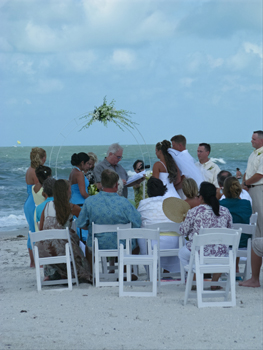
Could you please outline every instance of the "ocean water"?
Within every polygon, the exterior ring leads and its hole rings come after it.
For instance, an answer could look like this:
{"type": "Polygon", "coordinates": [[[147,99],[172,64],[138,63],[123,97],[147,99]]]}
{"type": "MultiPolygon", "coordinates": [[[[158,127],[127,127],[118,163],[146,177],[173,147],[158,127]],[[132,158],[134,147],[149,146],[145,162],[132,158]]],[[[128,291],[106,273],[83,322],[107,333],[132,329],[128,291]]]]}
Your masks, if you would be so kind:
{"type": "MultiPolygon", "coordinates": [[[[9,231],[27,227],[27,222],[24,215],[23,206],[27,196],[25,178],[26,171],[30,164],[30,155],[31,147],[18,147],[0,147],[0,231],[9,231]]],[[[51,167],[53,176],[60,178],[68,179],[71,169],[70,159],[73,153],[84,152],[94,152],[98,157],[99,161],[103,160],[107,152],[108,146],[64,146],[62,147],[43,147],[47,153],[47,158],[46,165],[51,167]]],[[[211,158],[222,169],[230,171],[234,176],[236,167],[240,168],[242,175],[245,171],[248,158],[253,149],[250,143],[235,143],[229,144],[223,143],[221,144],[211,144],[212,149],[211,158]]],[[[140,159],[144,159],[146,165],[152,166],[157,159],[155,153],[155,145],[122,145],[124,149],[123,158],[120,164],[125,168],[129,175],[135,174],[132,166],[135,160],[140,159]]],[[[197,160],[196,152],[198,144],[189,144],[187,148],[190,154],[197,160]]],[[[133,189],[129,187],[129,193],[128,198],[133,200],[133,189]]]]}

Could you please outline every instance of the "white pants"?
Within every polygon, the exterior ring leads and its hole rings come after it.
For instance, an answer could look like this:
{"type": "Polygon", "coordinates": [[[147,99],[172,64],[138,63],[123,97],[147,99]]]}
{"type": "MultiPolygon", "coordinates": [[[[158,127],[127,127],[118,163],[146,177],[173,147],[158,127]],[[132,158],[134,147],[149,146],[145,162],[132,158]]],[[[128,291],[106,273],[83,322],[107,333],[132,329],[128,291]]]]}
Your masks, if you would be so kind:
{"type": "MultiPolygon", "coordinates": [[[[162,257],[161,260],[161,268],[166,270],[170,272],[180,272],[180,262],[178,257],[162,257]]],[[[160,235],[160,249],[172,249],[179,248],[179,237],[177,236],[168,236],[160,235]]],[[[140,249],[140,254],[143,254],[141,255],[147,254],[146,243],[144,239],[137,239],[140,249]]],[[[156,244],[156,241],[152,241],[152,246],[156,244]]]]}
{"type": "Polygon", "coordinates": [[[191,252],[186,246],[182,246],[184,247],[180,248],[179,253],[179,257],[180,261],[183,266],[183,267],[189,264],[191,253],[191,252]]]}

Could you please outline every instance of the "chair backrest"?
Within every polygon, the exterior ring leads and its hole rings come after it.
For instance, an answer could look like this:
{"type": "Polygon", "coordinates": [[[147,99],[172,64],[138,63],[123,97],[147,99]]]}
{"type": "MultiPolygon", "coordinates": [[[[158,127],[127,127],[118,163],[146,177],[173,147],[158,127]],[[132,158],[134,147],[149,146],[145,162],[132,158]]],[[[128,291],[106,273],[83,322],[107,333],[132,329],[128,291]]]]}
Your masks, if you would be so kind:
{"type": "Polygon", "coordinates": [[[118,236],[118,240],[135,239],[144,239],[155,240],[159,241],[159,229],[138,228],[122,229],[118,226],[117,231],[118,236]]]}
{"type": "Polygon", "coordinates": [[[234,229],[238,229],[240,228],[242,229],[242,233],[254,235],[256,231],[256,225],[252,224],[254,225],[239,223],[232,224],[234,229]]]}
{"type": "Polygon", "coordinates": [[[54,229],[44,230],[36,232],[30,232],[30,236],[32,247],[34,243],[45,240],[61,239],[65,239],[69,241],[70,243],[70,239],[68,227],[64,229],[54,229]]]}
{"type": "Polygon", "coordinates": [[[180,227],[181,223],[169,222],[160,222],[153,224],[145,225],[145,228],[150,229],[155,229],[159,228],[160,232],[176,232],[179,236],[180,231],[180,227]]]}
{"type": "Polygon", "coordinates": [[[256,227],[258,217],[258,213],[257,212],[253,214],[252,214],[250,218],[250,225],[255,225],[256,227]]]}
{"type": "Polygon", "coordinates": [[[131,223],[123,224],[117,224],[105,225],[95,224],[93,221],[92,224],[92,235],[97,234],[95,233],[113,232],[117,232],[117,227],[121,228],[122,229],[126,229],[131,228],[131,223]]]}
{"type": "MultiPolygon", "coordinates": [[[[228,246],[232,246],[231,252],[232,251],[231,255],[235,258],[237,249],[239,244],[242,229],[237,229],[217,228],[200,228],[199,235],[195,232],[192,246],[192,250],[200,250],[202,256],[203,254],[203,247],[207,245],[214,245],[220,244],[228,246]]],[[[219,259],[216,257],[212,256],[211,259],[219,259]]]]}

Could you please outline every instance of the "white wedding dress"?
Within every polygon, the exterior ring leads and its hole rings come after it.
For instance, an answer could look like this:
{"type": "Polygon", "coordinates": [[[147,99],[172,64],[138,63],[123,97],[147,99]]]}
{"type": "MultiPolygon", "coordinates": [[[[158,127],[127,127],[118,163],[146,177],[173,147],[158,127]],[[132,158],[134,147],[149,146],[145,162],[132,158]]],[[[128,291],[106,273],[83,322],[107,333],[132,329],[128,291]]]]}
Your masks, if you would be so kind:
{"type": "MultiPolygon", "coordinates": [[[[159,174],[159,178],[163,183],[163,184],[167,186],[167,191],[164,196],[165,197],[172,197],[181,198],[177,192],[173,184],[174,183],[170,183],[168,178],[169,174],[168,172],[164,173],[165,172],[160,172],[159,174]]],[[[164,166],[167,172],[167,169],[163,162],[160,161],[164,166]]]]}

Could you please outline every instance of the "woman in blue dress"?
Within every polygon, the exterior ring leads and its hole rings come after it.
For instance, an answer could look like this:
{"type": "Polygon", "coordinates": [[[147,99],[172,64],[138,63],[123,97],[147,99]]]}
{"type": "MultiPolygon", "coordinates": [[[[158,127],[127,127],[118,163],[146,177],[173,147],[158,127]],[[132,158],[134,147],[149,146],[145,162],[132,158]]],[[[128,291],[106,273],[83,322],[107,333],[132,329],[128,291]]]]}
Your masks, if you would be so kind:
{"type": "MultiPolygon", "coordinates": [[[[25,180],[26,180],[28,196],[24,205],[24,210],[27,221],[31,232],[35,232],[34,217],[35,205],[32,192],[32,187],[39,182],[37,178],[35,170],[39,165],[43,165],[46,160],[46,151],[41,148],[36,147],[32,149],[30,155],[31,164],[26,173],[25,180]]],[[[35,267],[33,253],[29,235],[28,233],[28,238],[27,245],[29,253],[30,259],[30,267],[35,267]]]]}
{"type": "MultiPolygon", "coordinates": [[[[69,176],[69,180],[71,185],[71,197],[70,202],[79,206],[82,207],[85,200],[89,195],[88,192],[89,181],[84,175],[90,168],[89,160],[90,158],[85,152],[81,152],[77,154],[75,152],[71,158],[71,163],[73,168],[69,176]]],[[[82,233],[83,237],[81,237],[83,241],[86,241],[88,232],[83,230],[82,233]]]]}

